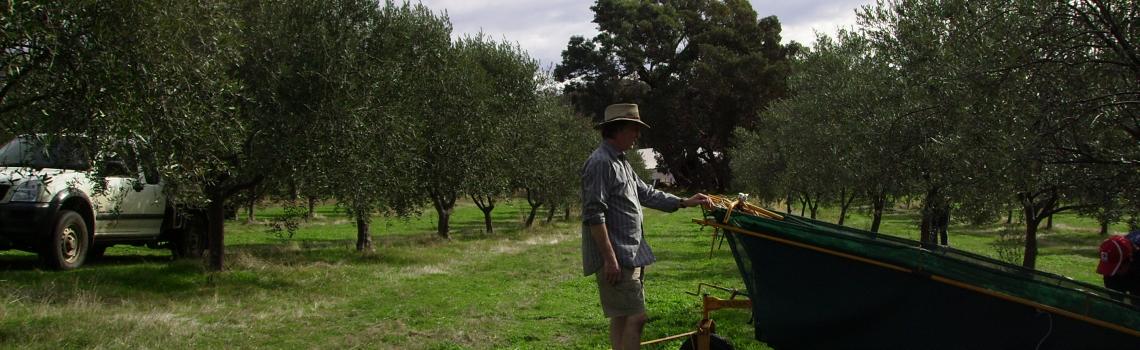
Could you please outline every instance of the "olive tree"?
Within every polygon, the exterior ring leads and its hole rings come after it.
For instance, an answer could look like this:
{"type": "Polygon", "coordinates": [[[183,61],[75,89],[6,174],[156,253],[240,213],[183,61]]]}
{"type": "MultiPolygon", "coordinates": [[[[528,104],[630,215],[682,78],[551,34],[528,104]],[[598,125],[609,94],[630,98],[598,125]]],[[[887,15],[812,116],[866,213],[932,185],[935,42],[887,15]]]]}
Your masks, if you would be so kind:
{"type": "Polygon", "coordinates": [[[491,214],[497,200],[510,194],[512,179],[515,170],[526,166],[515,161],[517,155],[533,152],[519,144],[518,140],[526,134],[533,132],[529,127],[531,122],[539,112],[537,106],[538,63],[518,46],[504,42],[494,42],[480,34],[460,41],[460,48],[470,57],[472,68],[471,74],[477,79],[476,88],[479,94],[468,108],[477,109],[482,116],[476,128],[473,147],[468,149],[467,156],[471,161],[471,176],[465,180],[465,191],[484,214],[485,232],[493,232],[491,214]]]}
{"type": "Polygon", "coordinates": [[[309,165],[315,178],[309,182],[323,187],[357,223],[356,250],[372,251],[371,219],[375,212],[403,216],[417,213],[423,202],[416,185],[415,150],[412,146],[418,109],[417,100],[423,97],[423,77],[431,75],[432,63],[439,62],[450,45],[450,25],[445,17],[435,14],[422,5],[398,5],[388,2],[381,7],[363,6],[360,20],[346,23],[345,30],[354,33],[353,37],[342,38],[337,51],[347,56],[337,67],[328,67],[340,94],[323,106],[330,109],[330,125],[314,130],[325,133],[314,136],[309,165]]]}
{"type": "Polygon", "coordinates": [[[416,129],[417,168],[421,190],[433,205],[438,216],[437,233],[440,237],[449,238],[449,222],[457,199],[469,194],[480,205],[488,222],[495,198],[505,193],[510,154],[520,151],[512,143],[519,130],[516,122],[526,119],[534,110],[533,102],[536,89],[535,76],[538,64],[516,45],[496,42],[480,34],[461,38],[453,42],[437,70],[427,81],[432,82],[423,98],[423,108],[418,111],[416,129]]]}
{"type": "Polygon", "coordinates": [[[523,226],[531,227],[540,208],[545,205],[548,211],[547,217],[549,221],[557,207],[561,205],[569,206],[578,195],[580,188],[580,172],[582,164],[599,141],[596,131],[592,129],[589,121],[575,114],[571,108],[554,95],[547,95],[541,99],[534,117],[527,119],[524,127],[526,131],[519,140],[518,146],[529,151],[516,153],[516,168],[514,176],[514,187],[524,192],[531,209],[523,226]]]}

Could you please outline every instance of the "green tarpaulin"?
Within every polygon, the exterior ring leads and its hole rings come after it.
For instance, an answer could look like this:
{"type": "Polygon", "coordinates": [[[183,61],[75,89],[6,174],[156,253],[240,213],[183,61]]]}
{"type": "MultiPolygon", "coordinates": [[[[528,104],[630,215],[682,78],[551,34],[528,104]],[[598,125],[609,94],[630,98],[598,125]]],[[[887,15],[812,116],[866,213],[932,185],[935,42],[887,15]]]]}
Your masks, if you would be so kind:
{"type": "MultiPolygon", "coordinates": [[[[918,242],[791,216],[776,220],[732,212],[725,231],[752,301],[757,339],[777,348],[849,348],[904,349],[929,348],[972,349],[1140,349],[1140,309],[1120,300],[1123,295],[1061,276],[1034,271],[975,254],[944,247],[922,248],[918,242]]],[[[707,213],[712,221],[723,223],[727,210],[719,209],[707,213]]]]}

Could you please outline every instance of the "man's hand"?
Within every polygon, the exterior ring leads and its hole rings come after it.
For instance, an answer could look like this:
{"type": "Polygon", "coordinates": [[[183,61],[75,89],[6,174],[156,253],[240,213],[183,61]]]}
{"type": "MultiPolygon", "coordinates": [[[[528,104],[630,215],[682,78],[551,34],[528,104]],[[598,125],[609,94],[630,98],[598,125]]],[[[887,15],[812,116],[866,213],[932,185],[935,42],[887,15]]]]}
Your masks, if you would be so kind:
{"type": "Polygon", "coordinates": [[[683,207],[690,207],[700,205],[706,205],[710,203],[709,198],[705,194],[701,193],[697,193],[691,197],[682,201],[683,207]]]}
{"type": "Polygon", "coordinates": [[[604,224],[596,224],[590,226],[591,235],[599,252],[600,257],[603,262],[602,270],[597,272],[611,285],[616,285],[621,279],[621,269],[608,237],[608,232],[604,224]]]}
{"type": "Polygon", "coordinates": [[[607,282],[611,285],[615,285],[622,279],[621,270],[615,259],[615,261],[608,261],[604,263],[601,273],[603,273],[603,276],[607,282]]]}

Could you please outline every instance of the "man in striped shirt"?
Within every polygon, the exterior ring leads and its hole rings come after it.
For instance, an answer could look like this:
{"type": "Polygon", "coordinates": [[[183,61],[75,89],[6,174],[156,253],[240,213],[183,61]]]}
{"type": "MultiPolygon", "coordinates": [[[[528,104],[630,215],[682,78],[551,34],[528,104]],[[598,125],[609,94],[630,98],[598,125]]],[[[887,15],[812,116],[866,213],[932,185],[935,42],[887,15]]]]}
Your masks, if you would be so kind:
{"type": "Polygon", "coordinates": [[[604,314],[610,319],[610,339],[614,349],[637,349],[646,319],[643,286],[644,268],[656,260],[643,235],[641,205],[671,213],[680,208],[708,203],[707,197],[701,193],[685,199],[654,189],[646,184],[637,176],[623,154],[635,144],[642,128],[650,128],[640,118],[636,104],[615,104],[606,108],[604,121],[595,127],[601,131],[604,140],[588,158],[582,170],[582,204],[583,220],[582,237],[583,268],[586,277],[595,273],[604,314]]]}

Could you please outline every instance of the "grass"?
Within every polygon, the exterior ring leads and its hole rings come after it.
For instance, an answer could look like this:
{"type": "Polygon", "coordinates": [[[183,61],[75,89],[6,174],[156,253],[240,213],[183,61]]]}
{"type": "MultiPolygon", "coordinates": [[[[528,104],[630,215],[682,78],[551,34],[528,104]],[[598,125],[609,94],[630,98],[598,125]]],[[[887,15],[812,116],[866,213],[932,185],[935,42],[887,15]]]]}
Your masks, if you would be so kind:
{"type": "MultiPolygon", "coordinates": [[[[268,234],[264,225],[227,222],[227,272],[206,273],[198,261],[171,261],[166,251],[132,247],[111,247],[107,258],[71,272],[40,271],[32,254],[0,251],[0,348],[44,349],[75,348],[351,348],[484,349],[607,348],[606,321],[601,314],[593,279],[581,276],[578,224],[559,221],[527,230],[519,229],[526,214],[526,202],[516,200],[495,209],[496,234],[483,234],[481,213],[470,203],[462,203],[453,217],[453,240],[443,241],[434,235],[434,211],[410,220],[377,218],[373,225],[377,249],[373,254],[354,251],[355,226],[332,206],[321,206],[316,220],[304,225],[290,241],[268,234]]],[[[644,339],[653,339],[690,330],[699,318],[699,299],[689,295],[700,282],[743,288],[728,247],[710,254],[709,230],[702,231],[689,220],[701,216],[697,208],[671,214],[647,210],[646,229],[659,261],[647,269],[647,302],[651,318],[644,339]]],[[[1080,218],[1060,216],[1054,230],[1042,232],[1040,269],[1099,284],[1094,272],[1097,237],[1094,226],[1080,218]]],[[[719,333],[728,337],[738,349],[765,349],[753,336],[747,310],[727,310],[714,313],[719,333]]],[[[957,225],[951,228],[952,245],[992,256],[993,226],[972,227],[957,225]]],[[[902,212],[887,216],[884,232],[914,232],[914,214],[902,212]]],[[[866,217],[857,214],[848,220],[850,227],[870,226],[866,217]]],[[[280,208],[259,210],[260,222],[280,215],[280,208]]],[[[835,212],[825,211],[820,219],[834,221],[835,212]]],[[[676,342],[659,348],[676,348],[676,342]]]]}

